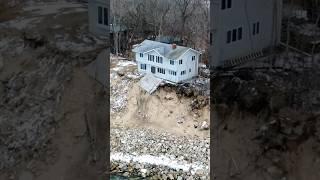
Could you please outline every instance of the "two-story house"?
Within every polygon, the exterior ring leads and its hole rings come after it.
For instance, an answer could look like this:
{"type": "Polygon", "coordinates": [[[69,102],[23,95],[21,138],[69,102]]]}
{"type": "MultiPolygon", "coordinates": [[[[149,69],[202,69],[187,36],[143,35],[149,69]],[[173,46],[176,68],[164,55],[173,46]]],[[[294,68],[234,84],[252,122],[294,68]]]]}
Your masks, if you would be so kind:
{"type": "Polygon", "coordinates": [[[100,36],[104,36],[108,37],[109,33],[109,11],[110,1],[106,0],[88,0],[88,5],[89,25],[89,31],[96,35],[100,36]]]}
{"type": "Polygon", "coordinates": [[[134,46],[133,52],[135,53],[135,58],[137,62],[139,72],[143,74],[148,73],[152,73],[156,77],[172,82],[177,83],[190,79],[198,75],[198,68],[200,55],[201,53],[191,48],[175,45],[177,44],[169,44],[148,40],[146,40],[141,43],[134,46]]]}
{"type": "Polygon", "coordinates": [[[210,63],[211,67],[215,67],[228,66],[251,60],[263,55],[263,52],[280,43],[281,25],[282,0],[211,0],[210,5],[210,14],[211,18],[210,23],[210,63]]]}

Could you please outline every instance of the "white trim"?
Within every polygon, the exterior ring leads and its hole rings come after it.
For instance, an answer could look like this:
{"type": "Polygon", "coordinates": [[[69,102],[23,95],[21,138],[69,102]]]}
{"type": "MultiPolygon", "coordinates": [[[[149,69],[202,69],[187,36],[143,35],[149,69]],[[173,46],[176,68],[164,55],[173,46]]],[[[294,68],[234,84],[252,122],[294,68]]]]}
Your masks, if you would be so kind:
{"type": "Polygon", "coordinates": [[[166,58],[164,56],[159,53],[156,49],[152,49],[152,50],[147,51],[142,54],[144,54],[148,53],[152,51],[154,51],[162,57],[166,58]]]}
{"type": "Polygon", "coordinates": [[[202,54],[202,53],[191,48],[190,48],[181,55],[177,58],[174,60],[177,60],[181,58],[183,56],[190,50],[195,51],[193,52],[200,54],[198,55],[202,54]]]}

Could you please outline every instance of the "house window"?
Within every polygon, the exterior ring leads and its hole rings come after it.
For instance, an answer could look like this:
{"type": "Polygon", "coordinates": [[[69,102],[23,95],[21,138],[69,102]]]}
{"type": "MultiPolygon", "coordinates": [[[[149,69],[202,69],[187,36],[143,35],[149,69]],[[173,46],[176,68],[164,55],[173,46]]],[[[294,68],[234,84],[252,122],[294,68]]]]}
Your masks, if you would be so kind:
{"type": "Polygon", "coordinates": [[[186,73],[185,69],[184,71],[181,71],[181,75],[187,74],[186,73]]]}
{"type": "Polygon", "coordinates": [[[146,64],[140,64],[140,69],[146,70],[146,64]]]}
{"type": "Polygon", "coordinates": [[[221,10],[222,8],[223,10],[227,8],[231,8],[232,6],[232,0],[222,0],[221,6],[221,10]]]}
{"type": "Polygon", "coordinates": [[[157,68],[157,72],[163,74],[165,74],[165,69],[161,68],[157,68]]]}
{"type": "Polygon", "coordinates": [[[182,60],[183,59],[179,60],[179,64],[182,64],[182,60]]]}
{"type": "Polygon", "coordinates": [[[104,25],[106,25],[107,27],[108,23],[108,12],[107,8],[104,8],[104,25]]]}
{"type": "Polygon", "coordinates": [[[174,60],[170,60],[170,64],[173,65],[174,65],[174,60]]]}
{"type": "Polygon", "coordinates": [[[259,34],[260,28],[260,23],[258,22],[254,23],[253,24],[253,35],[259,34]]]}
{"type": "Polygon", "coordinates": [[[169,70],[169,74],[175,76],[176,76],[176,72],[174,71],[169,70]]]}
{"type": "Polygon", "coordinates": [[[227,0],[227,8],[231,8],[232,4],[232,0],[227,0]]]}
{"type": "Polygon", "coordinates": [[[101,24],[103,23],[103,16],[102,7],[98,7],[98,23],[101,24]]]}
{"type": "Polygon", "coordinates": [[[209,41],[210,45],[212,45],[212,39],[213,41],[212,37],[212,33],[210,33],[210,38],[209,36],[210,41],[209,39],[210,43],[209,41]]]}
{"type": "Polygon", "coordinates": [[[243,32],[242,27],[239,27],[239,28],[228,31],[227,32],[227,43],[231,43],[231,41],[234,42],[238,40],[241,40],[242,38],[242,34],[243,32]]]}
{"type": "Polygon", "coordinates": [[[189,69],[189,72],[191,72],[191,69],[189,69]]]}
{"type": "Polygon", "coordinates": [[[192,56],[192,61],[196,60],[195,59],[195,56],[192,56]]]}
{"type": "Polygon", "coordinates": [[[225,9],[226,7],[226,0],[222,0],[222,4],[221,9],[225,9]]]}
{"type": "Polygon", "coordinates": [[[241,40],[242,38],[242,27],[238,28],[238,40],[241,40]]]}
{"type": "Polygon", "coordinates": [[[143,53],[140,53],[140,57],[143,57],[143,53]]]}
{"type": "Polygon", "coordinates": [[[148,60],[154,62],[154,56],[152,55],[148,55],[148,60]]]}
{"type": "Polygon", "coordinates": [[[231,31],[228,31],[227,34],[227,43],[230,43],[231,41],[231,31]]]}
{"type": "Polygon", "coordinates": [[[232,40],[233,42],[237,40],[237,30],[235,29],[233,29],[232,34],[232,40]]]}
{"type": "Polygon", "coordinates": [[[163,61],[162,57],[160,57],[156,56],[156,61],[157,63],[161,63],[162,65],[163,61]]]}

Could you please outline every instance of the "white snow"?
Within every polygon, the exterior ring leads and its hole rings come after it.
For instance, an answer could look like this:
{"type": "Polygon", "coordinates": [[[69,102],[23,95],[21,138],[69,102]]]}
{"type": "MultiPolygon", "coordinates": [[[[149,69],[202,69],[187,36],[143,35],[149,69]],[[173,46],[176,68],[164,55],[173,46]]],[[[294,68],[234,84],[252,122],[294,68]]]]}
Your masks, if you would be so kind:
{"type": "Polygon", "coordinates": [[[120,66],[124,67],[129,66],[135,66],[136,64],[136,63],[132,61],[128,61],[122,60],[118,62],[117,65],[120,66]]]}
{"type": "Polygon", "coordinates": [[[209,168],[208,166],[204,166],[199,162],[187,163],[184,161],[178,161],[172,157],[168,157],[163,155],[159,156],[147,155],[149,154],[143,155],[136,155],[126,154],[118,152],[114,153],[111,153],[110,157],[111,161],[118,161],[127,163],[134,162],[142,164],[149,164],[159,166],[165,166],[176,170],[180,170],[180,169],[186,172],[190,172],[194,174],[197,170],[204,170],[204,169],[208,170],[209,168]]]}

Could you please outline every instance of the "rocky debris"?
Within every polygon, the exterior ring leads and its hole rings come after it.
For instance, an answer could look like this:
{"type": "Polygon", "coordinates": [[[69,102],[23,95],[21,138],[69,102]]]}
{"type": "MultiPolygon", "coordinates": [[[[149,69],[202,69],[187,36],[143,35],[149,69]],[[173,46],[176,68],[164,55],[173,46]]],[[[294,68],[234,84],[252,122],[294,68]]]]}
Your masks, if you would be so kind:
{"type": "Polygon", "coordinates": [[[210,78],[210,71],[208,67],[204,64],[199,64],[199,75],[202,77],[206,78],[210,78]]]}
{"type": "Polygon", "coordinates": [[[190,105],[192,111],[201,109],[209,104],[209,100],[208,97],[200,96],[196,96],[198,97],[195,97],[192,101],[190,105]]]}
{"type": "MultiPolygon", "coordinates": [[[[197,137],[184,137],[177,136],[167,133],[161,133],[146,129],[125,129],[111,128],[111,161],[112,165],[111,170],[113,174],[122,174],[126,173],[131,176],[137,175],[141,176],[145,176],[149,179],[155,179],[161,177],[160,179],[164,177],[176,179],[200,179],[204,176],[207,180],[209,177],[209,146],[210,138],[200,139],[197,137]],[[146,155],[151,155],[155,157],[159,157],[163,156],[168,157],[173,162],[167,162],[167,165],[155,165],[151,163],[133,162],[135,161],[126,162],[112,159],[112,154],[118,153],[120,152],[126,155],[131,155],[135,157],[146,155]],[[186,168],[185,170],[169,166],[175,161],[181,162],[182,166],[181,168],[186,168]],[[193,164],[191,170],[183,166],[188,164],[193,164]],[[203,169],[200,173],[199,169],[203,169]]],[[[153,157],[154,163],[157,163],[153,157]]]]}
{"type": "Polygon", "coordinates": [[[201,125],[200,130],[209,130],[209,126],[210,127],[207,121],[203,121],[201,125]]]}
{"type": "Polygon", "coordinates": [[[199,96],[204,96],[209,97],[210,95],[210,88],[209,84],[210,80],[209,78],[205,78],[199,77],[200,78],[193,79],[189,81],[184,82],[180,84],[177,84],[176,91],[177,95],[181,97],[182,96],[189,97],[196,96],[201,95],[199,96]]]}
{"type": "Polygon", "coordinates": [[[46,51],[39,55],[37,61],[32,61],[34,69],[14,74],[6,79],[2,84],[4,93],[0,94],[0,125],[1,129],[0,140],[0,152],[3,156],[0,156],[0,169],[9,168],[15,165],[21,161],[33,158],[38,157],[50,143],[51,134],[50,133],[57,124],[61,117],[56,115],[57,106],[62,95],[64,80],[71,78],[72,68],[70,59],[61,54],[57,54],[46,51]]]}
{"type": "Polygon", "coordinates": [[[174,97],[172,95],[168,94],[164,97],[165,100],[169,100],[169,101],[174,99],[174,97]]]}
{"type": "Polygon", "coordinates": [[[129,89],[131,88],[133,81],[130,79],[120,77],[116,74],[111,74],[110,79],[111,77],[110,95],[111,93],[110,99],[111,109],[111,113],[114,113],[122,111],[126,106],[128,101],[127,97],[129,89]]]}

